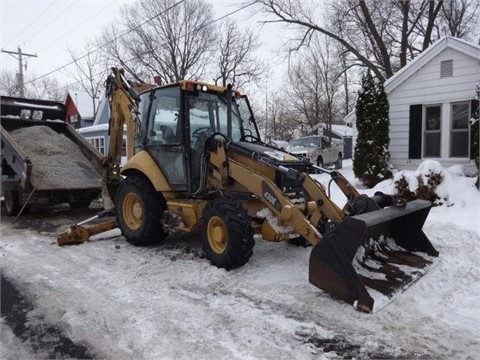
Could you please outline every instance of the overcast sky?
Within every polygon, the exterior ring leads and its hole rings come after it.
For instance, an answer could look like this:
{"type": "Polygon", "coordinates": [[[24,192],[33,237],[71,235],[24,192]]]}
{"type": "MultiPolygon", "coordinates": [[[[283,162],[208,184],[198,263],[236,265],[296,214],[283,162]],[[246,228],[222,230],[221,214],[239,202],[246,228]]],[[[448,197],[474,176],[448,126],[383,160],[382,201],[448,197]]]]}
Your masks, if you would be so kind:
{"type": "MultiPolygon", "coordinates": [[[[71,62],[71,58],[68,53],[67,46],[72,47],[80,53],[84,43],[101,32],[102,27],[119,17],[119,11],[122,4],[134,3],[133,0],[65,0],[34,1],[18,0],[0,0],[0,42],[2,50],[15,51],[20,47],[23,53],[36,54],[38,57],[31,57],[26,60],[27,70],[24,75],[26,79],[43,75],[51,72],[71,62]]],[[[272,55],[271,51],[279,48],[281,33],[272,25],[266,25],[261,32],[261,40],[264,45],[261,56],[265,58],[272,55]]],[[[238,8],[242,0],[207,0],[214,5],[215,18],[220,17],[238,8]]],[[[251,11],[244,10],[231,16],[238,21],[240,25],[259,26],[260,17],[252,19],[251,11]]],[[[1,53],[0,58],[1,69],[18,72],[18,60],[9,54],[1,53]]],[[[52,73],[62,84],[74,82],[59,71],[52,73]]]]}

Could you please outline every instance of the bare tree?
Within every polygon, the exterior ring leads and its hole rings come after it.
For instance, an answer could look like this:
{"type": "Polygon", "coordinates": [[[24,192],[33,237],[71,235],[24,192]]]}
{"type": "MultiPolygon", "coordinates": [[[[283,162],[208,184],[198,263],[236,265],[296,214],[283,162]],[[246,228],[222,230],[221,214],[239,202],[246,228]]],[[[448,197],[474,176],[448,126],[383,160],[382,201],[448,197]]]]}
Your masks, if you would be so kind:
{"type": "Polygon", "coordinates": [[[144,0],[125,6],[122,10],[122,20],[118,26],[109,26],[114,32],[105,29],[99,42],[109,54],[110,58],[118,62],[134,77],[138,80],[154,77],[160,75],[165,82],[173,82],[183,79],[199,79],[204,73],[210,57],[216,34],[213,18],[212,6],[203,0],[144,0]]]}
{"type": "Polygon", "coordinates": [[[43,77],[29,83],[26,88],[27,96],[31,98],[41,99],[45,99],[59,101],[64,101],[65,97],[65,93],[64,87],[60,86],[58,80],[54,78],[47,77],[43,77]]]}
{"type": "MultiPolygon", "coordinates": [[[[423,0],[418,2],[391,0],[352,0],[330,1],[329,21],[322,19],[321,12],[325,13],[325,9],[319,7],[318,2],[312,0],[299,2],[294,0],[256,0],[257,8],[271,17],[264,22],[278,22],[283,23],[298,30],[300,36],[296,39],[294,49],[298,50],[303,46],[309,44],[314,33],[321,33],[341,44],[350,56],[350,60],[353,64],[362,66],[371,70],[379,80],[383,81],[390,77],[400,68],[406,65],[407,61],[428,47],[435,39],[434,27],[437,23],[444,2],[423,0]],[[339,27],[344,30],[338,32],[339,27]]],[[[464,25],[467,19],[462,19],[464,25]]]]}
{"type": "Polygon", "coordinates": [[[267,116],[262,124],[265,130],[265,139],[268,143],[269,140],[282,140],[289,141],[295,137],[297,129],[301,128],[303,126],[297,121],[299,120],[298,113],[294,111],[293,107],[290,105],[288,96],[280,93],[276,93],[269,100],[267,105],[267,116]]]}
{"type": "Polygon", "coordinates": [[[134,78],[138,82],[146,81],[150,77],[141,64],[134,62],[122,45],[122,31],[120,26],[116,23],[112,23],[105,26],[100,36],[97,38],[96,43],[103,55],[106,63],[112,66],[121,67],[134,78]]]}
{"type": "Polygon", "coordinates": [[[258,82],[262,73],[264,72],[265,66],[254,56],[254,52],[259,48],[258,36],[250,29],[240,30],[235,21],[228,18],[222,22],[218,28],[218,42],[216,54],[216,67],[214,70],[214,83],[225,87],[229,83],[240,88],[244,85],[250,82],[258,82]]]}
{"type": "MultiPolygon", "coordinates": [[[[59,84],[57,79],[50,77],[43,77],[34,81],[28,80],[25,87],[25,96],[28,98],[52,100],[60,101],[64,100],[65,91],[63,89],[59,84]]],[[[15,73],[3,69],[0,74],[0,91],[1,95],[10,96],[19,96],[19,93],[15,73]]],[[[29,78],[36,78],[32,74],[29,78]]]]}
{"type": "Polygon", "coordinates": [[[15,73],[2,69],[1,73],[0,74],[0,91],[2,95],[7,96],[18,96],[18,88],[15,73]]]}
{"type": "Polygon", "coordinates": [[[66,68],[63,73],[72,78],[78,83],[79,87],[87,93],[92,100],[92,109],[95,116],[97,109],[97,100],[100,96],[103,89],[108,70],[101,52],[97,51],[97,48],[92,41],[87,41],[84,46],[81,52],[83,55],[74,49],[68,48],[69,54],[73,62],[73,66],[66,68]]]}
{"type": "Polygon", "coordinates": [[[473,40],[474,35],[479,36],[478,29],[479,31],[480,11],[480,1],[462,0],[450,0],[448,1],[444,1],[442,8],[439,14],[439,22],[436,26],[437,36],[440,37],[444,35],[448,35],[460,38],[465,38],[469,40],[473,40]]]}
{"type": "Polygon", "coordinates": [[[338,61],[332,45],[332,40],[327,37],[316,35],[312,38],[310,46],[303,49],[298,53],[299,60],[293,65],[289,74],[290,85],[287,92],[292,100],[294,108],[301,117],[306,121],[305,125],[310,132],[314,127],[320,123],[326,124],[327,128],[331,129],[331,125],[339,121],[341,98],[340,90],[342,87],[342,75],[344,71],[341,62],[338,61]]]}
{"type": "Polygon", "coordinates": [[[298,62],[297,64],[293,65],[289,73],[289,79],[290,85],[287,91],[292,103],[292,105],[298,115],[299,123],[300,124],[310,130],[321,121],[321,95],[322,91],[320,82],[315,81],[315,76],[319,74],[310,73],[310,69],[298,62]]]}

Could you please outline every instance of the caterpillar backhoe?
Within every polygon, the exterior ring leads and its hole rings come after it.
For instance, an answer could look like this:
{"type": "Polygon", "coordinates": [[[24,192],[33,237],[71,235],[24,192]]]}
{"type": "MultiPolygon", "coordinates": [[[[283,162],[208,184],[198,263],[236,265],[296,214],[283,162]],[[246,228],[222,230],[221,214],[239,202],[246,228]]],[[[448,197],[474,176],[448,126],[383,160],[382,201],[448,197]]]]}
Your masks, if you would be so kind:
{"type": "MultiPolygon", "coordinates": [[[[360,310],[371,312],[375,303],[367,288],[389,297],[417,279],[431,266],[438,254],[422,230],[431,206],[429,202],[421,200],[407,202],[379,192],[372,197],[359,194],[340,172],[318,167],[305,158],[298,158],[286,152],[269,146],[262,142],[247,98],[231,86],[223,87],[192,81],[183,81],[173,84],[155,87],[138,95],[120,69],[113,68],[107,82],[107,94],[110,98],[111,110],[109,151],[105,159],[107,187],[115,205],[115,222],[128,242],[135,245],[146,245],[160,242],[173,232],[199,231],[207,259],[215,266],[229,270],[245,265],[253,254],[255,232],[268,241],[301,241],[312,245],[309,267],[309,282],[331,295],[354,305],[360,310]],[[346,197],[346,204],[341,208],[330,199],[326,187],[308,174],[317,169],[327,172],[346,197]],[[127,163],[120,168],[120,158],[125,124],[127,131],[127,163]]],[[[87,240],[89,235],[104,230],[94,226],[91,231],[81,225],[59,236],[59,243],[77,243],[87,240]]]]}

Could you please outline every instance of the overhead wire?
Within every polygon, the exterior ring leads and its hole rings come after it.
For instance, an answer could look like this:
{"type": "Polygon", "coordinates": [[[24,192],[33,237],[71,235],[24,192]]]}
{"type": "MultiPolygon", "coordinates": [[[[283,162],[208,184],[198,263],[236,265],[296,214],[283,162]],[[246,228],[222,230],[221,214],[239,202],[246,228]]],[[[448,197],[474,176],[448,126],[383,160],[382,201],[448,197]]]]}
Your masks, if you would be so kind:
{"type": "Polygon", "coordinates": [[[29,84],[54,73],[60,70],[65,68],[70,65],[75,63],[78,61],[99,50],[106,45],[117,40],[122,37],[142,26],[148,22],[153,20],[158,17],[175,7],[186,1],[187,0],[181,0],[179,1],[160,13],[146,20],[142,23],[131,29],[130,29],[104,44],[98,46],[92,50],[81,56],[64,65],[57,68],[30,81],[24,84],[29,84]]]}
{"type": "Polygon", "coordinates": [[[28,29],[38,20],[41,19],[42,15],[46,13],[49,9],[53,7],[53,5],[59,0],[54,0],[50,5],[31,22],[21,31],[14,36],[11,40],[7,42],[4,46],[8,46],[10,44],[28,29]]]}
{"type": "Polygon", "coordinates": [[[31,36],[24,41],[26,41],[30,40],[35,37],[44,29],[50,25],[58,18],[75,5],[80,1],[78,0],[76,0],[67,7],[61,12],[54,17],[54,18],[48,20],[50,21],[45,24],[45,25],[38,30],[37,30],[33,36],[31,36]]]}
{"type": "MultiPolygon", "coordinates": [[[[251,6],[256,3],[253,0],[252,2],[245,5],[237,9],[218,18],[209,23],[209,24],[213,24],[226,18],[251,6]]],[[[198,31],[207,25],[200,25],[200,26],[185,34],[179,37],[179,39],[183,38],[187,38],[190,35],[198,31]]],[[[140,55],[144,55],[159,49],[160,47],[159,45],[159,47],[146,51],[134,57],[124,61],[124,63],[130,62],[134,60],[140,55]]]]}
{"type": "MultiPolygon", "coordinates": [[[[118,39],[136,29],[142,26],[146,23],[161,15],[161,14],[148,20],[125,33],[108,42],[100,47],[95,49],[83,56],[78,58],[57,70],[51,72],[35,79],[29,82],[30,83],[41,78],[72,64],[73,63],[85,57],[98,50],[105,45],[118,39]]],[[[216,23],[247,8],[251,6],[256,2],[253,1],[249,3],[216,19],[209,23],[210,24],[216,23]]],[[[190,32],[181,36],[182,37],[186,37],[191,34],[201,29],[207,25],[201,25],[190,32]]],[[[80,83],[81,80],[68,84],[59,89],[65,89],[75,84],[80,83]]],[[[186,0],[182,0],[182,1],[165,10],[162,14],[179,4],[186,0]]],[[[136,59],[138,57],[134,57],[124,61],[124,63],[130,62],[136,59]]],[[[159,48],[156,48],[140,54],[141,55],[147,54],[149,52],[154,51],[159,48]]],[[[93,76],[97,76],[102,74],[105,71],[103,70],[93,75],[93,76]]]]}
{"type": "Polygon", "coordinates": [[[68,32],[57,38],[36,52],[39,53],[56,43],[60,40],[64,38],[80,27],[84,25],[86,23],[90,21],[99,15],[104,11],[111,6],[116,3],[116,0],[113,0],[113,1],[96,13],[94,16],[90,17],[84,21],[68,32]]]}

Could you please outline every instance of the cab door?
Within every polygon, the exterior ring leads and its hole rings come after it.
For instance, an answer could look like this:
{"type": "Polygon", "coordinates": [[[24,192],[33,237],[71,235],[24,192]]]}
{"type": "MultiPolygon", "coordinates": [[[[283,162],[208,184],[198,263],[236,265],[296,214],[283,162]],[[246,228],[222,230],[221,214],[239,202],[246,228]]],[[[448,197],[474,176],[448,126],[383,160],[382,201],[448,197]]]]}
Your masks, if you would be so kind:
{"type": "Polygon", "coordinates": [[[179,86],[172,86],[155,89],[151,93],[151,104],[148,116],[148,122],[145,129],[146,133],[144,138],[145,148],[155,160],[166,177],[173,190],[180,191],[188,191],[187,170],[187,165],[184,141],[184,113],[183,111],[181,91],[179,86]]]}

